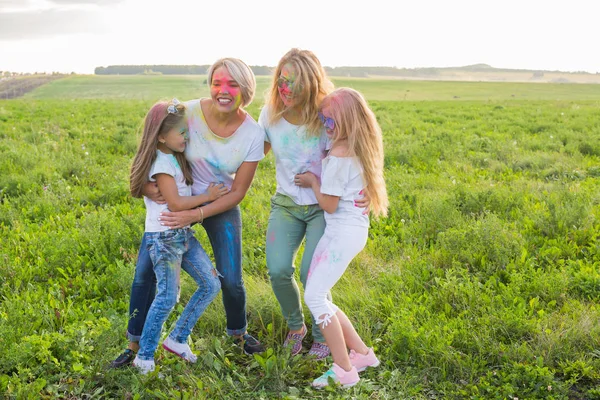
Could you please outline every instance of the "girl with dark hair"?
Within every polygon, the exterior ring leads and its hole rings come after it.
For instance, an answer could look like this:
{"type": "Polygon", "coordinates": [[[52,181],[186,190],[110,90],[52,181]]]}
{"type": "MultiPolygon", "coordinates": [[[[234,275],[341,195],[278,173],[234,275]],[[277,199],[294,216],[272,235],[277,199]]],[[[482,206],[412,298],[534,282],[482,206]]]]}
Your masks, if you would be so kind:
{"type": "Polygon", "coordinates": [[[175,99],[171,103],[161,102],[154,105],[146,116],[142,139],[131,169],[130,185],[133,196],[140,196],[143,185],[149,180],[156,182],[167,204],[159,204],[144,196],[146,217],[144,238],[156,278],[158,291],[147,313],[137,356],[132,363],[145,374],[155,369],[154,355],[163,325],[178,300],[180,269],[184,269],[199,285],[185,307],[173,330],[163,343],[164,348],[191,362],[196,362],[196,357],[186,342],[193,327],[203,312],[218,293],[220,285],[216,272],[208,256],[194,236],[193,230],[188,226],[170,230],[159,222],[159,214],[165,210],[179,211],[192,208],[217,199],[229,191],[222,185],[211,185],[205,194],[192,196],[191,186],[193,182],[190,166],[183,155],[186,145],[188,132],[185,120],[185,107],[175,99]]]}

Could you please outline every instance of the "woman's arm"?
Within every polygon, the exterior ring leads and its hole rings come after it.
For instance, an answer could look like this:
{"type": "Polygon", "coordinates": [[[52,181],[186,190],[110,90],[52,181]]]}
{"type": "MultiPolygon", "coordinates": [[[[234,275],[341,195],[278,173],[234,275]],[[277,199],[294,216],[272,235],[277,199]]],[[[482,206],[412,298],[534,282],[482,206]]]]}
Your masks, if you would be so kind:
{"type": "Polygon", "coordinates": [[[202,222],[204,218],[219,214],[232,208],[238,205],[245,196],[253,179],[258,165],[258,161],[254,162],[243,162],[238,169],[230,192],[209,204],[195,209],[175,212],[165,212],[161,213],[160,221],[166,226],[170,228],[178,228],[189,225],[196,222],[202,222]]]}
{"type": "Polygon", "coordinates": [[[311,187],[317,199],[319,205],[326,213],[332,214],[336,211],[339,203],[340,197],[338,196],[334,196],[321,193],[319,180],[314,174],[310,172],[305,173],[296,175],[294,181],[297,186],[306,187],[311,187]]]}
{"type": "Polygon", "coordinates": [[[264,143],[264,151],[265,157],[271,149],[271,143],[266,141],[264,143]]]}
{"type": "Polygon", "coordinates": [[[187,210],[198,206],[204,203],[212,201],[226,194],[229,190],[222,184],[217,185],[211,184],[206,193],[194,196],[179,196],[178,189],[175,180],[171,175],[160,173],[155,176],[159,190],[165,199],[170,211],[178,211],[187,210]]]}

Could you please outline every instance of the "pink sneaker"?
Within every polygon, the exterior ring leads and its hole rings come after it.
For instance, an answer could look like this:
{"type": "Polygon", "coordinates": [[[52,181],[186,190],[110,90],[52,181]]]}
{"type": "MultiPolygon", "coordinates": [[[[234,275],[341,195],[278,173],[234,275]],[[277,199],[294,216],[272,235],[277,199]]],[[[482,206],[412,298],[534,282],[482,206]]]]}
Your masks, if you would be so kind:
{"type": "Polygon", "coordinates": [[[346,371],[342,368],[337,365],[338,364],[333,363],[332,367],[326,372],[318,378],[312,382],[312,386],[316,388],[323,388],[329,385],[329,377],[335,382],[341,384],[342,387],[346,388],[351,387],[357,384],[360,379],[358,373],[354,365],[350,371],[346,371]]]}
{"type": "Polygon", "coordinates": [[[353,350],[350,351],[349,357],[352,364],[357,370],[359,372],[365,371],[367,367],[376,367],[380,365],[380,362],[377,357],[376,357],[372,348],[369,348],[367,355],[365,355],[358,353],[353,350]]]}

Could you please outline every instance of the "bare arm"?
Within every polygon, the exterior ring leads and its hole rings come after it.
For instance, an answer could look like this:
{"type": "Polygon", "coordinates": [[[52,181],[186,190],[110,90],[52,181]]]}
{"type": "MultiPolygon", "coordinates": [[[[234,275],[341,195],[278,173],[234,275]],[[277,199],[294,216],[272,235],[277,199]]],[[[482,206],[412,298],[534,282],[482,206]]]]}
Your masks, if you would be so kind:
{"type": "Polygon", "coordinates": [[[336,211],[339,203],[340,197],[321,193],[321,186],[318,178],[314,174],[310,172],[305,173],[296,175],[295,180],[295,185],[303,187],[310,187],[314,192],[318,202],[319,206],[327,213],[332,214],[336,211]]]}
{"type": "Polygon", "coordinates": [[[215,200],[228,192],[228,190],[223,184],[217,185],[211,184],[206,193],[194,196],[180,196],[178,192],[177,186],[175,181],[171,175],[161,173],[155,176],[159,190],[165,199],[170,211],[178,211],[187,210],[198,206],[204,203],[215,200]]]}
{"type": "Polygon", "coordinates": [[[253,162],[243,162],[238,169],[230,192],[226,195],[211,203],[203,207],[204,218],[219,214],[236,206],[242,201],[251,185],[253,179],[258,165],[258,161],[253,162]]]}
{"type": "Polygon", "coordinates": [[[270,142],[265,141],[264,144],[264,153],[266,156],[271,149],[271,147],[272,147],[270,142]]]}
{"type": "Polygon", "coordinates": [[[232,208],[238,205],[246,195],[255,174],[258,162],[243,162],[238,169],[230,192],[211,203],[196,209],[174,212],[162,212],[160,219],[162,223],[170,228],[179,228],[197,222],[202,222],[204,218],[219,214],[232,208]]]}

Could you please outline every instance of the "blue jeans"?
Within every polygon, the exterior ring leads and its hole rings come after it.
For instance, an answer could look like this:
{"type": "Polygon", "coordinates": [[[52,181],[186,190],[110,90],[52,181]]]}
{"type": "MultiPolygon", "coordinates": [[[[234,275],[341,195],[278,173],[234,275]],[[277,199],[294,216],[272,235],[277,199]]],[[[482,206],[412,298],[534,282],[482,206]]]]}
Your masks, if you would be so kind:
{"type": "MultiPolygon", "coordinates": [[[[240,335],[246,332],[247,327],[246,310],[246,294],[242,276],[242,237],[241,214],[238,206],[219,214],[205,219],[202,225],[206,231],[212,247],[217,270],[220,276],[223,302],[227,319],[227,335],[240,335]]],[[[153,301],[156,288],[156,280],[154,276],[153,265],[147,250],[146,239],[144,235],[138,255],[134,280],[132,284],[127,335],[129,341],[139,341],[141,336],[148,310],[153,301]]]]}
{"type": "Polygon", "coordinates": [[[156,291],[156,277],[154,273],[153,266],[147,248],[147,238],[144,234],[138,253],[134,278],[131,289],[129,308],[129,317],[127,331],[127,337],[130,342],[139,342],[148,311],[155,297],[156,291]]]}
{"type": "Polygon", "coordinates": [[[154,266],[154,270],[157,280],[157,294],[148,311],[141,338],[138,356],[141,360],[153,360],[155,352],[163,325],[177,302],[179,287],[179,273],[182,268],[198,283],[198,288],[194,293],[187,304],[169,336],[173,340],[179,343],[185,343],[197,321],[207,307],[219,292],[220,282],[209,258],[195,237],[192,229],[187,228],[157,232],[148,232],[144,234],[149,254],[154,266]]]}

